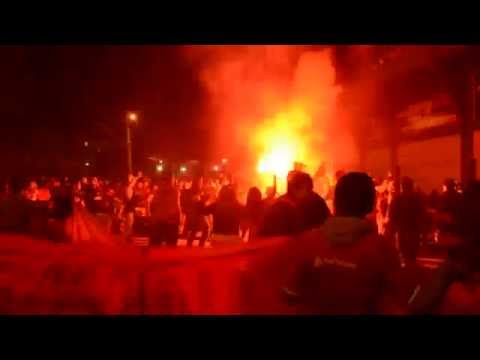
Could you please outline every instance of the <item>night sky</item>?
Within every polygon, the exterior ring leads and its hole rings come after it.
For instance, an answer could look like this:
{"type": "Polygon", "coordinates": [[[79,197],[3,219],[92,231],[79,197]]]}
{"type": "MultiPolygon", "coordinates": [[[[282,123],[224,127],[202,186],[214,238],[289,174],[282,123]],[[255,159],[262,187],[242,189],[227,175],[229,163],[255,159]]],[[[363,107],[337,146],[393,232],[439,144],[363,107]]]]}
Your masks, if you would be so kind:
{"type": "MultiPolygon", "coordinates": [[[[48,46],[28,45],[24,46],[0,46],[0,132],[2,136],[0,143],[0,177],[14,173],[30,174],[71,172],[74,167],[81,167],[90,155],[85,153],[83,142],[88,139],[93,152],[96,148],[102,149],[97,166],[112,172],[125,174],[126,168],[125,139],[125,113],[129,110],[140,111],[139,126],[133,131],[135,168],[142,169],[154,165],[146,158],[153,155],[176,161],[208,158],[214,130],[207,127],[214,123],[207,116],[207,95],[198,80],[198,69],[194,69],[179,46],[161,46],[157,45],[135,46],[116,45],[106,46],[48,46]]],[[[405,57],[400,59],[400,64],[421,67],[417,62],[424,61],[423,67],[430,68],[434,53],[443,49],[436,47],[422,47],[422,56],[410,56],[419,52],[416,48],[404,47],[405,57]]],[[[357,81],[352,71],[358,70],[358,56],[352,56],[348,50],[344,57],[355,61],[341,65],[341,46],[337,51],[337,71],[340,75],[340,82],[348,80],[357,81]]],[[[424,96],[432,92],[431,81],[422,79],[409,82],[416,84],[405,93],[413,94],[412,89],[418,92],[422,84],[427,84],[424,96]]],[[[373,58],[395,52],[395,47],[379,48],[381,54],[372,54],[373,58]]],[[[399,73],[392,82],[394,90],[398,88],[399,79],[403,79],[403,73],[399,73]]],[[[398,66],[387,63],[394,73],[398,73],[398,66]]],[[[429,74],[430,79],[439,79],[438,74],[429,74]]],[[[451,50],[447,47],[437,57],[451,50]]],[[[397,90],[394,98],[399,98],[397,90]]]]}
{"type": "Polygon", "coordinates": [[[124,112],[131,109],[141,111],[140,125],[134,132],[136,162],[142,167],[147,156],[156,154],[163,157],[192,158],[203,158],[207,150],[208,130],[201,126],[203,113],[204,93],[196,77],[195,71],[182,55],[181,48],[174,46],[0,46],[1,109],[2,155],[15,162],[29,161],[33,163],[42,155],[44,162],[60,154],[77,161],[79,149],[84,140],[100,144],[113,162],[124,161],[124,112]],[[184,135],[188,131],[188,142],[184,135]]]}

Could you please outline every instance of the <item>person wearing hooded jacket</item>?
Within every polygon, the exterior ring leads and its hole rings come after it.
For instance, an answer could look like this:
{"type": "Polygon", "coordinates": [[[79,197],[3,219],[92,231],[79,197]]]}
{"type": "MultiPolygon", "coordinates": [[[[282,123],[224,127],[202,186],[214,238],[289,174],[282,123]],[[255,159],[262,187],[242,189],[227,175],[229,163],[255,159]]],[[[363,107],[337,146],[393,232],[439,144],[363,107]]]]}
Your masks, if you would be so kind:
{"type": "Polygon", "coordinates": [[[324,225],[305,233],[293,242],[290,250],[291,260],[291,268],[285,285],[282,290],[288,301],[295,309],[295,313],[320,314],[360,314],[395,313],[404,311],[395,302],[394,280],[400,265],[393,245],[377,234],[375,225],[365,218],[373,210],[375,199],[375,189],[372,179],[365,173],[349,173],[341,178],[336,186],[334,199],[335,215],[327,219],[324,225]]]}

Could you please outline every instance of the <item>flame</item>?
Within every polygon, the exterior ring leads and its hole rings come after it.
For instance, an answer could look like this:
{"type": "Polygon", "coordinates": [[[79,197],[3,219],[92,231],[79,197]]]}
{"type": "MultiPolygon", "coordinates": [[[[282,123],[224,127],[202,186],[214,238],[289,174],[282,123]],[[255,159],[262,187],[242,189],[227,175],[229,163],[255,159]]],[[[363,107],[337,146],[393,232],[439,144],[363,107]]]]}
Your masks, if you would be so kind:
{"type": "Polygon", "coordinates": [[[265,186],[271,185],[273,176],[277,177],[277,190],[282,193],[286,187],[286,179],[288,172],[294,169],[295,162],[304,164],[307,170],[313,170],[321,161],[319,154],[312,154],[312,138],[311,134],[312,118],[300,107],[294,107],[288,111],[279,113],[272,118],[267,120],[256,130],[254,138],[258,156],[257,171],[260,176],[260,182],[265,186]]]}
{"type": "Polygon", "coordinates": [[[272,149],[272,151],[263,157],[259,161],[258,168],[257,168],[260,173],[268,173],[281,177],[285,177],[292,168],[294,156],[293,153],[293,149],[288,146],[280,146],[280,147],[272,149]]]}

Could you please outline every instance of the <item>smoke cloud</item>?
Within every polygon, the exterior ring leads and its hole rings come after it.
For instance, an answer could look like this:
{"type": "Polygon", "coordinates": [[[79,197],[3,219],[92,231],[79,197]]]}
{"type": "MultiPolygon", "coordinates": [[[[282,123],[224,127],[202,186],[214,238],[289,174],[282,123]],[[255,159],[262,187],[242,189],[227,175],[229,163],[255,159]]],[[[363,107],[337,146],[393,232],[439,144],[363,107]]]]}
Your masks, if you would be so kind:
{"type": "Polygon", "coordinates": [[[211,148],[212,158],[228,156],[239,170],[245,175],[245,179],[255,179],[258,161],[274,146],[289,145],[293,150],[293,160],[304,163],[312,175],[323,163],[332,171],[336,168],[350,166],[356,161],[356,153],[351,132],[348,125],[348,118],[338,106],[338,97],[342,90],[336,83],[336,74],[332,59],[331,48],[315,46],[254,45],[250,46],[192,46],[184,48],[185,54],[198,70],[198,76],[208,95],[207,118],[215,134],[211,148]]]}

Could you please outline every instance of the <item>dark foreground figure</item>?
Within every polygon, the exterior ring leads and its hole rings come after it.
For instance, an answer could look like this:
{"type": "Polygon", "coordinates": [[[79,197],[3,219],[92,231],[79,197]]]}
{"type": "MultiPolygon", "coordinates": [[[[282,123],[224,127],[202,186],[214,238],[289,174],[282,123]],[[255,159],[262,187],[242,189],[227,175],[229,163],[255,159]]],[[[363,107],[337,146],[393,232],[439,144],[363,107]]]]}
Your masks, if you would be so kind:
{"type": "Polygon", "coordinates": [[[208,225],[205,218],[204,211],[205,213],[204,206],[205,201],[203,200],[199,185],[196,180],[192,185],[190,189],[183,189],[180,196],[180,204],[182,212],[185,216],[185,222],[182,237],[186,239],[188,246],[192,246],[198,232],[201,233],[199,240],[199,246],[203,247],[208,236],[208,225]]]}
{"type": "Polygon", "coordinates": [[[313,180],[308,174],[297,171],[293,171],[288,175],[287,193],[280,197],[267,209],[258,233],[259,236],[267,237],[272,236],[288,236],[297,234],[323,224],[330,215],[330,212],[324,200],[318,194],[313,191],[313,180]]]}
{"type": "Polygon", "coordinates": [[[397,236],[399,248],[400,252],[405,263],[409,265],[415,264],[420,244],[425,233],[426,233],[427,215],[426,208],[422,198],[419,193],[415,191],[413,180],[407,177],[402,179],[400,195],[392,200],[389,229],[388,232],[391,236],[397,236]]]}
{"type": "Polygon", "coordinates": [[[173,187],[169,178],[163,178],[157,190],[153,195],[150,206],[151,212],[151,245],[159,245],[164,242],[170,246],[176,246],[178,237],[179,220],[180,212],[178,201],[178,191],[173,187]]]}
{"type": "Polygon", "coordinates": [[[455,199],[455,209],[460,216],[455,230],[460,236],[460,244],[452,249],[446,262],[436,270],[431,281],[418,287],[418,292],[411,305],[411,312],[419,314],[480,314],[480,223],[477,218],[480,213],[480,182],[475,181],[467,187],[461,200],[455,199]]]}
{"type": "Polygon", "coordinates": [[[239,236],[240,222],[242,217],[243,209],[242,205],[238,201],[235,189],[232,185],[227,185],[222,187],[217,200],[205,208],[205,215],[211,215],[213,220],[212,237],[212,242],[217,244],[224,243],[237,243],[241,240],[239,236]]]}
{"type": "Polygon", "coordinates": [[[287,296],[296,308],[296,313],[333,314],[360,314],[391,313],[396,311],[396,305],[393,299],[395,282],[394,276],[400,269],[398,258],[392,245],[377,234],[374,224],[366,220],[366,216],[373,210],[375,198],[374,184],[368,175],[361,173],[349,173],[340,179],[335,190],[335,216],[329,218],[320,228],[304,233],[293,246],[292,273],[285,290],[287,296]]]}

